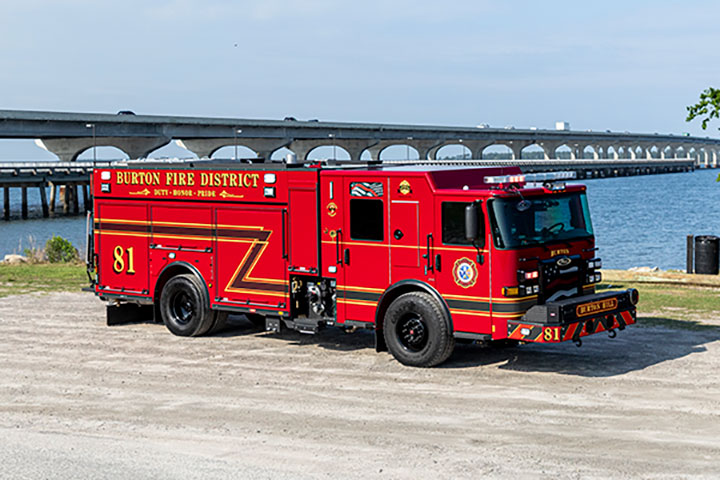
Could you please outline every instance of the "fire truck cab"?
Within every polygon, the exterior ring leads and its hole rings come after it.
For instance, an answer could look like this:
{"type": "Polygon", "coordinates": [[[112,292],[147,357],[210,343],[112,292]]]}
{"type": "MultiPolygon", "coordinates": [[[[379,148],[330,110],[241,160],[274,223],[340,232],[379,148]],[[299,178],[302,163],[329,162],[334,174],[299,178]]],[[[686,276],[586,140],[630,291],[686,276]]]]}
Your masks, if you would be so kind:
{"type": "Polygon", "coordinates": [[[219,330],[231,313],[242,313],[268,331],[279,333],[286,328],[312,334],[327,326],[374,329],[377,351],[388,350],[405,365],[434,366],[449,358],[457,341],[580,342],[582,337],[607,330],[612,335],[635,322],[636,290],[595,293],[595,285],[602,279],[584,186],[558,183],[558,175],[540,174],[533,186],[517,167],[487,168],[456,168],[432,166],[251,164],[240,162],[197,161],[177,164],[125,162],[93,172],[94,207],[92,215],[88,266],[95,293],[108,303],[108,323],[130,318],[134,306],[152,306],[153,315],[175,335],[196,336],[219,330]]]}

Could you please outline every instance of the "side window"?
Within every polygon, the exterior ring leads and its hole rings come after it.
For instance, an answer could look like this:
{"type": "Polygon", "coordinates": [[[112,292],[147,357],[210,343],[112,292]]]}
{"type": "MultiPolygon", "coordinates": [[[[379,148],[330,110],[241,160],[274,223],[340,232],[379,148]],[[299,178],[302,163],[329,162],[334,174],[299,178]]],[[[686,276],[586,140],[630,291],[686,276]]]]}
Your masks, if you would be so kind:
{"type": "MultiPolygon", "coordinates": [[[[461,202],[443,202],[441,207],[442,223],[442,240],[443,244],[454,245],[472,245],[472,242],[468,241],[465,236],[465,207],[471,203],[461,202]]],[[[478,208],[478,223],[482,232],[484,224],[484,217],[482,212],[482,208],[478,208]]],[[[484,235],[481,235],[478,245],[484,247],[484,235]]]]}
{"type": "Polygon", "coordinates": [[[384,241],[384,224],[383,201],[378,199],[358,199],[350,199],[350,238],[356,240],[361,240],[384,241]]]}

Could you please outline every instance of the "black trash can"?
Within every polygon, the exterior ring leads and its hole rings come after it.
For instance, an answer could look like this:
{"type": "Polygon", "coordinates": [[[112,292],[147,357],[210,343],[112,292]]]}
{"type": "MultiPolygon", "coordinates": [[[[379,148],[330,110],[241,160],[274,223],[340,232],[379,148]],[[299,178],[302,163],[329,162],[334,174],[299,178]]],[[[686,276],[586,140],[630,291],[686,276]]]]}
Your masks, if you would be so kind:
{"type": "Polygon", "coordinates": [[[695,274],[706,274],[717,275],[719,272],[719,249],[720,239],[716,236],[703,235],[695,237],[695,274]]]}

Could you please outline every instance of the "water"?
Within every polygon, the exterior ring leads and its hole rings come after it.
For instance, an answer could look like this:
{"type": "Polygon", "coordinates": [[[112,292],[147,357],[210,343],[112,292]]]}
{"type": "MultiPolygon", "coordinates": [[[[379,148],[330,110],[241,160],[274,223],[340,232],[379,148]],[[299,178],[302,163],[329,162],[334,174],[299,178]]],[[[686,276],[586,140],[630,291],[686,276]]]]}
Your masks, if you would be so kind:
{"type": "MultiPolygon", "coordinates": [[[[720,212],[715,208],[720,202],[720,183],[715,183],[718,170],[699,170],[692,173],[684,173],[589,180],[582,181],[587,185],[592,218],[600,255],[606,268],[625,269],[636,266],[656,266],[662,269],[685,269],[685,235],[711,234],[720,236],[720,212]]],[[[53,234],[67,238],[82,252],[85,247],[85,217],[66,217],[54,219],[16,220],[6,223],[0,221],[0,256],[9,253],[21,253],[23,248],[32,246],[29,237],[34,238],[34,246],[42,246],[53,234]]],[[[39,211],[39,195],[36,189],[30,189],[28,194],[31,211],[39,211]]],[[[19,208],[19,189],[13,189],[13,207],[19,208]]]]}
{"type": "MultiPolygon", "coordinates": [[[[64,216],[60,215],[55,218],[47,219],[37,218],[42,216],[39,188],[28,188],[28,200],[29,220],[20,220],[21,190],[13,187],[10,191],[11,211],[11,222],[5,222],[0,218],[0,260],[6,253],[22,253],[25,248],[43,248],[46,241],[54,235],[58,235],[71,241],[74,246],[84,253],[86,243],[86,224],[85,216],[64,216]]],[[[62,207],[59,201],[56,205],[56,212],[62,212],[62,207]]],[[[79,200],[81,211],[83,207],[81,194],[79,200]]],[[[45,197],[49,199],[49,188],[47,188],[45,197]]]]}
{"type": "Polygon", "coordinates": [[[605,268],[625,269],[637,266],[656,266],[662,269],[684,269],[686,261],[686,235],[710,234],[720,236],[720,212],[717,208],[720,198],[720,183],[715,182],[718,170],[698,170],[696,172],[589,180],[584,181],[588,188],[588,195],[599,254],[603,260],[605,268]]]}

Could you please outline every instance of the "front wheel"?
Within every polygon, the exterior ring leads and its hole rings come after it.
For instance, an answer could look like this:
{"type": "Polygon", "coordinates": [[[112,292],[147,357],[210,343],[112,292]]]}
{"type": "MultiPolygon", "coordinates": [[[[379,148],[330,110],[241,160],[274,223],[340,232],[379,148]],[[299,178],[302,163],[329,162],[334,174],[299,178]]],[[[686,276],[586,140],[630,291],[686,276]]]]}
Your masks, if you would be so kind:
{"type": "Polygon", "coordinates": [[[193,274],[183,274],[171,278],[163,287],[160,299],[160,310],[162,318],[167,328],[174,334],[180,336],[197,336],[205,334],[213,325],[215,317],[209,306],[199,281],[193,274]]]}
{"type": "Polygon", "coordinates": [[[435,299],[429,294],[422,292],[410,292],[402,295],[392,302],[386,313],[383,329],[384,338],[389,350],[398,361],[408,366],[429,367],[435,366],[445,361],[452,354],[454,347],[454,339],[451,331],[449,318],[435,299]]]}

